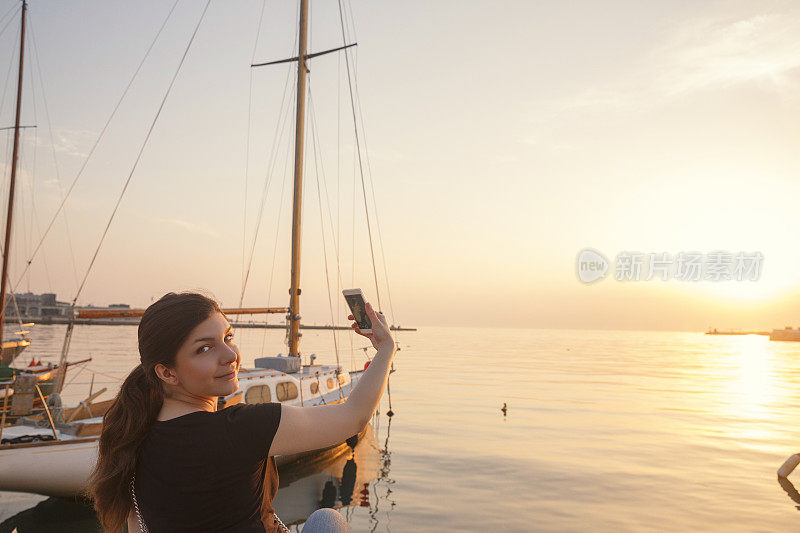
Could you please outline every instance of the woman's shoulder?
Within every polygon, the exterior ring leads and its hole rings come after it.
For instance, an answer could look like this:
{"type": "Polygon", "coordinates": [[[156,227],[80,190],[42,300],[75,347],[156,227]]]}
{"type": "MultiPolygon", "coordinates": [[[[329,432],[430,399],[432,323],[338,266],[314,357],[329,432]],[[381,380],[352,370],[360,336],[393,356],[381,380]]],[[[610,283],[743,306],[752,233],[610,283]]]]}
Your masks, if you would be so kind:
{"type": "Polygon", "coordinates": [[[218,416],[233,418],[261,417],[266,416],[280,416],[281,406],[282,404],[278,402],[268,402],[264,403],[256,403],[252,404],[242,403],[230,406],[216,412],[218,416]]]}
{"type": "Polygon", "coordinates": [[[252,443],[255,453],[259,456],[269,449],[280,424],[282,404],[275,402],[247,404],[237,404],[218,411],[217,415],[221,417],[226,425],[229,435],[239,442],[247,442],[252,443]]]}
{"type": "Polygon", "coordinates": [[[248,430],[253,431],[255,426],[262,428],[274,426],[274,430],[276,430],[281,418],[281,404],[276,402],[270,402],[266,403],[246,404],[239,404],[231,406],[216,412],[216,415],[224,419],[225,423],[236,426],[242,426],[248,430]]]}

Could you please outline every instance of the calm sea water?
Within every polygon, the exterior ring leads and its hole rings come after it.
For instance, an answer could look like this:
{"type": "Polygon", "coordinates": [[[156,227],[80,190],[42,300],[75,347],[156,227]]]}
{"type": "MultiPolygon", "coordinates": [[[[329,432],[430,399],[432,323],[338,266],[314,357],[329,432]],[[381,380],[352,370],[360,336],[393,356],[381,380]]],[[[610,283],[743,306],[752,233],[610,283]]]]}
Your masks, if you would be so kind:
{"type": "MultiPolygon", "coordinates": [[[[461,328],[425,328],[413,333],[402,333],[390,386],[394,416],[389,424],[387,394],[373,423],[374,433],[360,445],[354,458],[342,455],[285,475],[276,501],[277,513],[289,521],[298,521],[324,501],[340,506],[353,531],[787,531],[800,530],[800,510],[790,496],[800,497],[791,485],[779,485],[774,472],[787,456],[800,450],[800,343],[779,343],[755,336],[737,337],[707,336],[699,333],[536,330],[461,328]],[[499,408],[508,404],[507,417],[499,408]]],[[[95,387],[111,386],[136,363],[136,327],[77,327],[70,357],[93,356],[89,369],[70,374],[64,402],[70,404],[88,395],[90,370],[95,371],[95,387]]],[[[34,495],[0,493],[0,533],[21,525],[20,531],[95,531],[94,518],[84,506],[34,495]]],[[[240,329],[236,336],[248,363],[266,347],[266,352],[286,352],[282,331],[240,329]]],[[[35,326],[31,354],[55,360],[63,339],[63,326],[35,326]]],[[[304,331],[303,353],[316,352],[320,362],[335,362],[331,332],[304,331]]],[[[351,353],[349,332],[339,338],[341,363],[362,367],[365,360],[360,339],[351,353]]]]}

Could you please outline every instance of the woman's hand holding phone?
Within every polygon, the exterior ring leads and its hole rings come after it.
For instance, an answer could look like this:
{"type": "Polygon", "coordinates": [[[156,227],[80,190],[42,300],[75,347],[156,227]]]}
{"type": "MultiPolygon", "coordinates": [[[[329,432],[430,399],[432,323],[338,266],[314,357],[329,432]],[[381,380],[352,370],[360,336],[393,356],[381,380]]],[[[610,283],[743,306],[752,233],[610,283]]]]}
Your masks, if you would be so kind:
{"type": "MultiPolygon", "coordinates": [[[[391,335],[388,325],[383,313],[374,311],[370,303],[366,303],[366,312],[372,324],[372,334],[361,333],[362,332],[355,321],[351,326],[357,333],[370,339],[373,345],[377,349],[384,347],[389,347],[395,349],[394,340],[391,335]]],[[[348,320],[354,320],[354,315],[348,315],[348,320]]]]}

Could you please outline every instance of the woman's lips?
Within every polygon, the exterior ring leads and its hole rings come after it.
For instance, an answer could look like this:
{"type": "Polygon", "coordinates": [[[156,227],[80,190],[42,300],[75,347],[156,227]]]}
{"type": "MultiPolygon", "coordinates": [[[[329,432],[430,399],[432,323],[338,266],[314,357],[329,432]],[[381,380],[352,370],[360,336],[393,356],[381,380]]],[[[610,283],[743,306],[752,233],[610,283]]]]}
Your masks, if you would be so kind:
{"type": "Polygon", "coordinates": [[[228,380],[230,380],[234,378],[236,374],[236,371],[234,370],[222,376],[218,376],[217,379],[228,380]]]}

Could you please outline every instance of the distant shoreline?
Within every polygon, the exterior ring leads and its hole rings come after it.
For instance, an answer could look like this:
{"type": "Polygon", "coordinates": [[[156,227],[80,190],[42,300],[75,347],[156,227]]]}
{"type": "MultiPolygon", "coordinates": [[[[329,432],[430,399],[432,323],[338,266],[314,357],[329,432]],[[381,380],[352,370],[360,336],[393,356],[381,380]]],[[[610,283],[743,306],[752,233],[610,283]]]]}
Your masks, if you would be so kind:
{"type": "Polygon", "coordinates": [[[714,329],[706,332],[707,335],[756,335],[769,336],[771,332],[763,331],[755,331],[723,330],[718,330],[714,329]]]}
{"type": "MultiPolygon", "coordinates": [[[[110,319],[75,319],[75,324],[86,325],[119,326],[119,325],[138,326],[139,322],[139,318],[112,318],[110,319]]],[[[25,323],[32,322],[38,325],[65,325],[69,323],[69,319],[65,317],[43,317],[39,318],[29,317],[16,318],[6,317],[4,323],[18,323],[20,320],[25,323]]],[[[286,325],[276,324],[270,324],[254,322],[241,322],[237,323],[234,319],[231,324],[236,327],[243,328],[286,329],[286,325]]],[[[311,325],[305,325],[301,324],[300,329],[319,330],[351,330],[351,326],[311,325]]],[[[417,328],[412,328],[396,326],[391,325],[389,330],[396,331],[417,331],[417,328]]]]}

